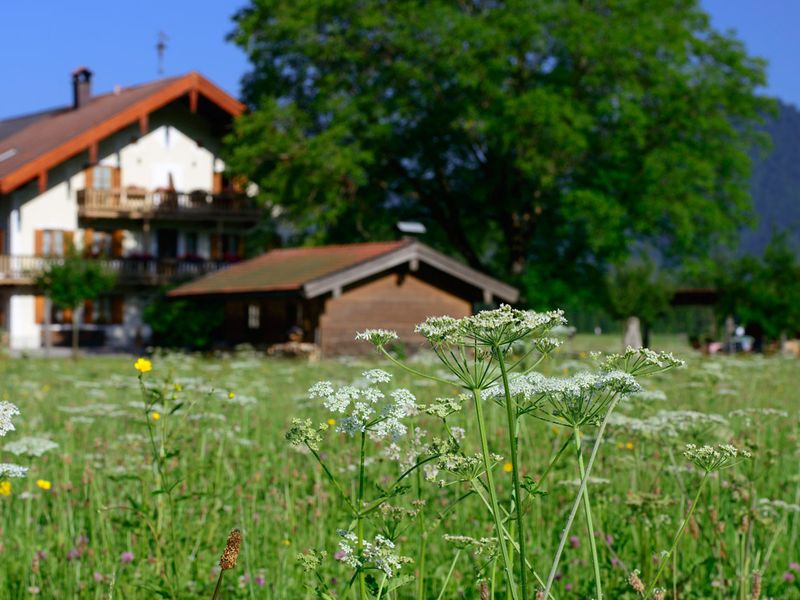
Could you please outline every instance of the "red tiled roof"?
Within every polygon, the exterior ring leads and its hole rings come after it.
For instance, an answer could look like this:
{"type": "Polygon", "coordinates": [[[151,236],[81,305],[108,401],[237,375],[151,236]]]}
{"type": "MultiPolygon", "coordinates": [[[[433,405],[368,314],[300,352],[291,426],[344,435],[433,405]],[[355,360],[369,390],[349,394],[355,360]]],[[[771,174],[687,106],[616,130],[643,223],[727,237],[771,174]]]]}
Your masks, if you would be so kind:
{"type": "Polygon", "coordinates": [[[175,297],[185,296],[256,292],[299,291],[306,283],[371,260],[399,249],[410,243],[407,239],[398,241],[347,244],[318,247],[303,247],[272,250],[260,256],[205,276],[174,289],[167,295],[175,297]]]}
{"type": "Polygon", "coordinates": [[[237,100],[195,72],[183,76],[170,78],[123,89],[117,93],[111,93],[92,97],[86,105],[76,109],[66,108],[0,121],[0,156],[7,155],[0,163],[0,193],[6,193],[27,182],[36,175],[87,149],[93,144],[130,125],[151,112],[187,94],[202,95],[230,114],[238,116],[245,108],[237,100]]]}

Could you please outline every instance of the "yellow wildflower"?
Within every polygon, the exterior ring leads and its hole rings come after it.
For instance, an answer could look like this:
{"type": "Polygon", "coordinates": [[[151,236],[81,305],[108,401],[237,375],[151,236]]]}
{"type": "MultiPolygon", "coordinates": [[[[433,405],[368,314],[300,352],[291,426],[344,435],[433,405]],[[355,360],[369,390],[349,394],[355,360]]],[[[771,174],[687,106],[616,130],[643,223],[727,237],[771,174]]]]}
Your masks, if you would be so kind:
{"type": "Polygon", "coordinates": [[[150,416],[153,421],[158,421],[161,417],[160,413],[156,411],[152,411],[150,416]]]}
{"type": "Polygon", "coordinates": [[[631,450],[634,448],[634,444],[631,442],[627,442],[625,445],[626,449],[631,450]]]}
{"type": "Polygon", "coordinates": [[[512,472],[513,468],[513,466],[511,462],[505,462],[503,465],[503,471],[507,473],[508,473],[512,472]]]}
{"type": "Polygon", "coordinates": [[[228,398],[230,399],[234,399],[235,397],[235,393],[232,391],[231,390],[228,394],[228,398]]]}
{"type": "Polygon", "coordinates": [[[134,364],[134,368],[141,373],[146,373],[152,370],[152,362],[145,358],[140,357],[134,364]]]}
{"type": "Polygon", "coordinates": [[[41,489],[47,491],[51,489],[52,485],[50,481],[42,479],[40,479],[36,481],[36,485],[41,489]]]}
{"type": "Polygon", "coordinates": [[[282,542],[283,545],[287,546],[291,543],[289,539],[284,539],[282,542]]]}
{"type": "Polygon", "coordinates": [[[10,481],[0,481],[0,495],[5,496],[10,496],[11,494],[12,486],[10,481]]]}
{"type": "Polygon", "coordinates": [[[181,392],[182,390],[182,385],[179,383],[175,383],[174,386],[174,390],[177,392],[181,392]]]}
{"type": "Polygon", "coordinates": [[[336,420],[332,418],[327,419],[327,423],[329,426],[333,426],[336,425],[336,420]]]}

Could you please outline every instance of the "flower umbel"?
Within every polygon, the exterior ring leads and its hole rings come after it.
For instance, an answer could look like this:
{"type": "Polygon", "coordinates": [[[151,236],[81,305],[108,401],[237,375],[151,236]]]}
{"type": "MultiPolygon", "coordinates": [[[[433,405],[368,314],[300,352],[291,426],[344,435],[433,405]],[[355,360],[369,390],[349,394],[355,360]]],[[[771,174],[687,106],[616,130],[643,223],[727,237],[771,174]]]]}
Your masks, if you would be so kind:
{"type": "Polygon", "coordinates": [[[729,444],[721,444],[714,446],[706,445],[699,447],[693,444],[687,444],[684,452],[684,456],[698,467],[708,473],[725,469],[736,465],[744,459],[751,458],[751,453],[743,449],[738,449],[729,444]]]}

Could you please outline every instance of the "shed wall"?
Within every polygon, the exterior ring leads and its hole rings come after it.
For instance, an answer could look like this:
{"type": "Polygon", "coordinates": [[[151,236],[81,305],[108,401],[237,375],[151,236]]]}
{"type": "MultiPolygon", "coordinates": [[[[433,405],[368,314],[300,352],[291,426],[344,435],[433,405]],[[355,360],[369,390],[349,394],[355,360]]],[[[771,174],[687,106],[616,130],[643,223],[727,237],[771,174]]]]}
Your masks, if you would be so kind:
{"type": "Polygon", "coordinates": [[[355,332],[370,328],[382,328],[396,330],[402,342],[412,348],[420,347],[425,340],[413,332],[415,325],[429,316],[447,315],[458,318],[471,314],[473,306],[470,302],[426,282],[410,274],[392,273],[346,291],[338,297],[331,297],[327,302],[319,323],[320,345],[323,353],[327,355],[364,353],[370,351],[370,347],[363,342],[355,342],[355,332]]]}

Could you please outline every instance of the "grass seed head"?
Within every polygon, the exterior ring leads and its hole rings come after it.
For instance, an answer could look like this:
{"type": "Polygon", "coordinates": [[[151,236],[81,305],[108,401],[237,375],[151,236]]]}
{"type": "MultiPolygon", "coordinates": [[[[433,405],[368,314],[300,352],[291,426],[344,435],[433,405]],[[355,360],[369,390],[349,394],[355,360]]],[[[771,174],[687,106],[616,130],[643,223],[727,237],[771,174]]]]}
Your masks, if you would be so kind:
{"type": "Polygon", "coordinates": [[[221,557],[219,564],[222,570],[226,570],[233,569],[236,565],[237,560],[240,549],[242,537],[239,529],[233,529],[228,536],[226,547],[221,557]]]}

